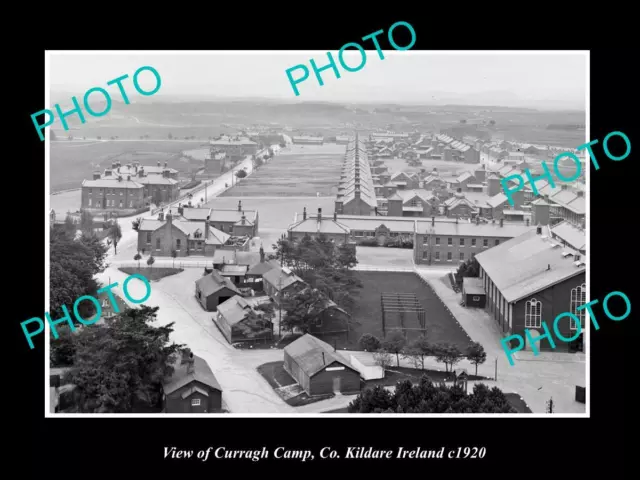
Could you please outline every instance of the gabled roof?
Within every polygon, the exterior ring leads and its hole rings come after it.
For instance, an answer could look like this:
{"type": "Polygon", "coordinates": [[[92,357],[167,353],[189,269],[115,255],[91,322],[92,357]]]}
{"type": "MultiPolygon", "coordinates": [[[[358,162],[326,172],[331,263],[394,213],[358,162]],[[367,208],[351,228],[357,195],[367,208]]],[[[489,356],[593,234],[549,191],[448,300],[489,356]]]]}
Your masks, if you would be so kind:
{"type": "Polygon", "coordinates": [[[574,261],[574,256],[564,256],[565,251],[574,255],[580,253],[566,247],[559,246],[558,242],[545,235],[536,233],[536,228],[476,255],[476,259],[503,295],[507,302],[515,302],[574,276],[585,273],[585,265],[575,266],[574,261]]]}
{"type": "Polygon", "coordinates": [[[267,282],[279,291],[286,288],[291,285],[298,282],[304,283],[304,281],[294,273],[287,269],[286,270],[278,266],[273,268],[267,272],[263,274],[263,281],[267,282]]]}
{"type": "Polygon", "coordinates": [[[305,334],[284,348],[284,351],[297,363],[301,370],[311,377],[318,373],[333,363],[338,363],[352,370],[356,370],[351,365],[347,359],[325,342],[309,334],[305,334]]]}
{"type": "Polygon", "coordinates": [[[168,395],[192,382],[196,381],[215,389],[223,391],[206,361],[200,357],[193,355],[194,364],[193,372],[188,372],[188,364],[181,364],[182,359],[178,358],[174,364],[174,371],[172,375],[163,382],[164,394],[168,395]]]}
{"type": "Polygon", "coordinates": [[[204,296],[207,297],[225,288],[232,290],[235,294],[240,294],[240,293],[233,283],[227,278],[223,277],[218,271],[214,270],[211,273],[204,276],[196,281],[196,284],[204,296]]]}

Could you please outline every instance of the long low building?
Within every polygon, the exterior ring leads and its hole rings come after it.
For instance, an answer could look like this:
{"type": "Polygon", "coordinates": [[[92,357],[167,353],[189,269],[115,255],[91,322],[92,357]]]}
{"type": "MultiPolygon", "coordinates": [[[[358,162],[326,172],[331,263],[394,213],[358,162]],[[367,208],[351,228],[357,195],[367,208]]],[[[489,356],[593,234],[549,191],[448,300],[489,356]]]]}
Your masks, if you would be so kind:
{"type": "Polygon", "coordinates": [[[288,230],[288,239],[297,241],[308,235],[313,238],[322,235],[338,243],[365,244],[374,240],[381,246],[391,239],[401,237],[413,241],[414,261],[418,264],[457,264],[465,261],[474,255],[533,229],[529,221],[508,223],[503,220],[486,223],[462,221],[455,218],[441,217],[423,218],[347,215],[339,215],[335,213],[332,217],[323,216],[319,208],[316,216],[307,216],[305,211],[302,219],[293,223],[288,230]]]}

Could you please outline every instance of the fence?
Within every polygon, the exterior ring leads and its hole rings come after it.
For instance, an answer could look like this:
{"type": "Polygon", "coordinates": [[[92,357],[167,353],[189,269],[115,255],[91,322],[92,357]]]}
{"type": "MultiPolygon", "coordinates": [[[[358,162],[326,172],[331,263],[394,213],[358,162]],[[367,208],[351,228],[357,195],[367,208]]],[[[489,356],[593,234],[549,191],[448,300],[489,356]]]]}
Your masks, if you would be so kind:
{"type": "MultiPolygon", "coordinates": [[[[212,268],[212,262],[185,262],[175,261],[175,263],[171,260],[156,260],[152,266],[158,268],[168,268],[166,267],[175,268],[212,268]]],[[[138,268],[138,262],[129,262],[117,263],[118,262],[110,264],[118,268],[138,268]]],[[[140,264],[140,268],[147,268],[146,259],[141,259],[140,264]]]]}

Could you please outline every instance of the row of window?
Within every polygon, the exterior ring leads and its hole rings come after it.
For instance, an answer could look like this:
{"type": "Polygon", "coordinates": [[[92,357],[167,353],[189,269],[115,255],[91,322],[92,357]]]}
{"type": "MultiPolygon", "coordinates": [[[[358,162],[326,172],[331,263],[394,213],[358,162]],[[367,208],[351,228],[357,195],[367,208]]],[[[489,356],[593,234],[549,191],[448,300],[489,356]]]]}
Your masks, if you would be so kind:
{"type": "MultiPolygon", "coordinates": [[[[109,195],[117,195],[118,193],[122,196],[125,190],[124,188],[116,189],[108,189],[110,188],[105,189],[99,188],[101,189],[95,189],[97,194],[102,195],[104,189],[104,194],[109,195]]],[[[161,189],[162,191],[166,191],[168,187],[164,186],[158,186],[154,188],[161,189]]],[[[87,191],[89,195],[92,195],[94,189],[88,188],[87,191]]],[[[142,187],[147,191],[149,187],[145,186],[146,187],[142,187]]],[[[132,190],[131,188],[127,188],[127,190],[132,190]]],[[[173,187],[176,188],[178,187],[173,187]]]]}
{"type": "MultiPolygon", "coordinates": [[[[571,290],[570,305],[570,312],[580,320],[581,327],[585,325],[585,310],[587,309],[578,310],[578,308],[586,303],[586,285],[582,284],[581,286],[576,287],[571,290]]],[[[525,328],[541,328],[542,320],[542,302],[534,298],[526,302],[525,307],[525,328]]],[[[570,330],[577,330],[577,324],[575,320],[570,317],[570,330]]]]}
{"type": "MultiPolygon", "coordinates": [[[[202,250],[204,245],[203,241],[194,241],[194,250],[202,250]]],[[[147,231],[147,236],[146,243],[151,246],[152,238],[152,233],[147,231]]],[[[176,239],[175,249],[179,252],[181,248],[181,239],[176,239]]],[[[157,237],[156,240],[156,250],[161,250],[161,238],[157,237]]]]}
{"type": "MultiPolygon", "coordinates": [[[[448,236],[447,242],[447,246],[453,247],[453,238],[448,236]]],[[[483,241],[483,247],[489,247],[489,239],[484,238],[483,241]]],[[[465,246],[465,238],[461,237],[459,240],[459,246],[465,246]]],[[[429,244],[429,237],[425,235],[423,242],[424,246],[429,244]]],[[[439,247],[440,243],[440,237],[435,237],[435,241],[434,245],[439,247]]],[[[476,243],[477,239],[475,238],[471,238],[471,247],[476,247],[476,243]]],[[[500,239],[494,239],[494,246],[498,246],[500,243],[500,239]]]]}
{"type": "MultiPolygon", "coordinates": [[[[440,259],[440,253],[441,252],[438,251],[434,252],[434,257],[435,261],[439,261],[440,259]]],[[[464,252],[460,252],[459,254],[459,258],[460,262],[465,260],[465,256],[464,252]]],[[[452,252],[447,252],[447,261],[452,261],[453,257],[452,252]]],[[[423,251],[423,259],[428,259],[429,257],[429,251],[424,250],[426,251],[423,251]]]]}
{"type": "MultiPolygon", "coordinates": [[[[105,202],[105,206],[108,207],[115,207],[116,205],[116,201],[112,199],[107,199],[105,202]]],[[[126,203],[121,199],[119,202],[118,207],[121,208],[125,208],[126,203]]],[[[97,200],[95,204],[96,208],[102,208],[102,204],[101,200],[97,200]]],[[[92,198],[88,198],[88,206],[91,207],[93,206],[92,198]]],[[[129,200],[129,207],[127,208],[133,208],[133,200],[129,200]]]]}

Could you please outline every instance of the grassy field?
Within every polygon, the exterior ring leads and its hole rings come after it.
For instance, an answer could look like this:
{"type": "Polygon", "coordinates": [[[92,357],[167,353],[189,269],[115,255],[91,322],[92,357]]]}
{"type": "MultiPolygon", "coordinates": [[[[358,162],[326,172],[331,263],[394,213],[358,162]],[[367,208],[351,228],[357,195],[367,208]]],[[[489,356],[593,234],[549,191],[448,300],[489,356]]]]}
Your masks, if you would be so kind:
{"type": "Polygon", "coordinates": [[[295,145],[290,147],[280,154],[276,156],[267,164],[251,175],[251,180],[232,188],[222,195],[226,196],[304,196],[309,195],[332,196],[336,193],[341,167],[344,159],[345,145],[328,144],[323,146],[295,145]]]}
{"type": "Polygon", "coordinates": [[[383,159],[384,165],[388,167],[390,173],[393,174],[397,172],[418,173],[423,169],[430,173],[436,167],[441,176],[451,176],[458,175],[466,171],[474,172],[472,171],[478,168],[478,164],[467,164],[455,162],[448,162],[440,160],[422,160],[422,166],[418,167],[412,167],[408,165],[404,159],[397,159],[383,159]]]}
{"type": "Polygon", "coordinates": [[[162,164],[166,161],[170,167],[182,171],[188,170],[188,163],[181,160],[181,152],[198,146],[198,142],[170,141],[155,142],[151,141],[135,141],[75,142],[61,142],[51,142],[50,156],[51,160],[51,192],[80,187],[82,180],[92,178],[92,172],[97,169],[102,170],[115,161],[126,163],[137,161],[144,165],[156,165],[159,160],[162,164]]]}
{"type": "Polygon", "coordinates": [[[81,189],[70,191],[50,195],[50,208],[54,209],[58,213],[74,212],[80,210],[81,202],[81,189]]]}
{"type": "Polygon", "coordinates": [[[119,268],[119,270],[129,275],[140,274],[144,276],[147,280],[152,281],[156,281],[168,276],[177,274],[185,270],[181,268],[163,267],[156,267],[156,268],[145,266],[145,260],[141,260],[140,265],[141,265],[140,269],[136,268],[127,267],[119,268]]]}
{"type": "MultiPolygon", "coordinates": [[[[356,350],[360,350],[358,340],[365,332],[382,339],[383,337],[381,303],[381,293],[411,293],[415,294],[426,313],[426,320],[427,338],[432,343],[451,343],[456,345],[461,349],[465,349],[471,341],[466,333],[432,290],[423,283],[419,279],[414,273],[395,272],[355,272],[363,285],[357,297],[352,319],[354,324],[349,334],[349,342],[345,341],[344,337],[336,337],[337,347],[356,350]]],[[[405,324],[406,328],[419,328],[418,319],[410,314],[406,314],[405,324]]],[[[388,328],[400,326],[399,319],[390,314],[386,323],[388,328]]],[[[418,331],[409,331],[407,336],[409,342],[422,334],[418,331]]],[[[324,339],[332,344],[334,339],[324,339]]]]}
{"type": "MultiPolygon", "coordinates": [[[[209,208],[230,209],[236,209],[240,199],[245,210],[259,209],[259,234],[265,251],[272,251],[271,247],[294,220],[295,213],[299,213],[300,219],[305,206],[309,215],[317,213],[317,208],[321,207],[324,215],[332,215],[334,208],[334,197],[274,197],[218,197],[207,203],[209,208]]],[[[250,180],[253,181],[253,173],[250,180]]]]}

